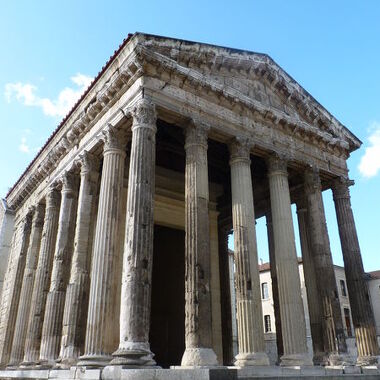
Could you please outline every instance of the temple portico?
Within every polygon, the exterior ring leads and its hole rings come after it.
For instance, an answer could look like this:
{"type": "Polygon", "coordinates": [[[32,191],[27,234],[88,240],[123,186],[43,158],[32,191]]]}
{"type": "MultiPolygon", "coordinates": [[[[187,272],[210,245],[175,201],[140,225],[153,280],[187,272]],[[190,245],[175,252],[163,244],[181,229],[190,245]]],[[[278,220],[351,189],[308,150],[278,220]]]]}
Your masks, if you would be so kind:
{"type": "Polygon", "coordinates": [[[1,299],[0,326],[0,364],[3,369],[34,371],[76,368],[80,371],[99,369],[115,374],[122,369],[226,369],[228,365],[254,374],[256,368],[270,367],[265,347],[255,219],[267,216],[271,266],[279,342],[279,368],[316,369],[334,367],[339,375],[347,368],[376,368],[379,351],[350,200],[347,161],[350,153],[360,147],[361,142],[266,55],[136,33],[123,43],[8,194],[7,205],[15,214],[14,234],[1,299]],[[333,190],[359,357],[348,359],[323,202],[322,191],[333,190]],[[314,358],[307,352],[305,316],[301,294],[291,204],[297,204],[313,341],[314,358]],[[236,306],[239,350],[236,358],[232,358],[231,305],[228,262],[227,235],[234,232],[236,306]]]}

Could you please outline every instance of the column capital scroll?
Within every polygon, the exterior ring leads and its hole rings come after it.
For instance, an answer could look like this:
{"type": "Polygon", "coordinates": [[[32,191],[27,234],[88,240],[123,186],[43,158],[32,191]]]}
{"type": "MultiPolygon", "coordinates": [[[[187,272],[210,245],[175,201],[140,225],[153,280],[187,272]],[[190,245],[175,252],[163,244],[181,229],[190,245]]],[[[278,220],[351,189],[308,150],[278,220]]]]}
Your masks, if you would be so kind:
{"type": "Polygon", "coordinates": [[[305,170],[304,175],[304,184],[305,194],[309,194],[313,193],[317,191],[321,191],[322,187],[319,173],[319,169],[313,166],[314,167],[309,167],[305,170]]]}
{"type": "Polygon", "coordinates": [[[124,154],[125,152],[126,139],[122,137],[120,132],[119,134],[115,127],[110,124],[106,124],[108,125],[102,131],[102,135],[101,139],[103,140],[104,144],[104,153],[111,150],[119,150],[123,151],[124,154]]]}
{"type": "Polygon", "coordinates": [[[341,177],[336,178],[332,181],[332,185],[331,187],[333,192],[333,196],[334,200],[345,198],[350,199],[350,194],[349,187],[355,184],[355,182],[347,177],[341,177]]]}
{"type": "Polygon", "coordinates": [[[156,111],[155,104],[146,98],[142,98],[136,104],[131,111],[131,114],[133,119],[132,130],[139,127],[152,128],[155,132],[157,128],[156,125],[157,116],[156,111]]]}
{"type": "Polygon", "coordinates": [[[58,186],[57,182],[55,182],[49,186],[46,196],[46,208],[55,208],[59,207],[60,198],[60,194],[57,188],[58,186]]]}
{"type": "Polygon", "coordinates": [[[62,184],[62,192],[72,192],[76,190],[77,190],[78,184],[78,177],[73,172],[67,171],[65,172],[64,172],[61,178],[62,184]]]}
{"type": "Polygon", "coordinates": [[[187,123],[185,130],[185,150],[191,146],[197,145],[202,146],[207,149],[208,132],[210,127],[201,121],[197,119],[190,119],[187,123]]]}
{"type": "Polygon", "coordinates": [[[276,172],[282,172],[282,173],[288,175],[287,166],[289,158],[284,154],[283,154],[276,152],[271,153],[266,159],[266,161],[268,169],[268,175],[272,175],[276,172]]]}
{"type": "Polygon", "coordinates": [[[250,162],[250,150],[254,147],[254,143],[251,138],[247,137],[239,136],[234,138],[230,141],[229,145],[230,157],[230,164],[243,160],[249,162],[250,162]]]}
{"type": "Polygon", "coordinates": [[[100,161],[95,155],[87,151],[84,151],[84,152],[80,154],[79,161],[79,163],[81,167],[81,175],[88,174],[86,173],[93,172],[97,172],[99,171],[100,161]]]}

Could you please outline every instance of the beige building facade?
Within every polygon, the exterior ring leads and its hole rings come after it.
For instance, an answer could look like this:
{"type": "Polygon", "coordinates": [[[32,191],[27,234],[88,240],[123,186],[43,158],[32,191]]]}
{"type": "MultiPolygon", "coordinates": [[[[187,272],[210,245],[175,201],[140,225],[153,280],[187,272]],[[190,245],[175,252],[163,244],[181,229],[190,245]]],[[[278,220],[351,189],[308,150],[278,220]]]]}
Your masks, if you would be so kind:
{"type": "Polygon", "coordinates": [[[120,376],[121,370],[149,370],[151,378],[158,379],[156,368],[207,369],[230,365],[240,369],[266,368],[270,366],[262,324],[263,316],[255,225],[255,219],[266,214],[270,244],[271,275],[278,315],[276,330],[281,337],[280,368],[312,368],[313,364],[338,367],[339,371],[355,363],[359,368],[376,364],[379,351],[350,200],[347,159],[362,143],[285,72],[268,55],[138,33],[124,41],[6,196],[6,206],[14,215],[14,224],[1,300],[0,323],[0,365],[8,371],[2,377],[26,376],[40,369],[55,377],[58,369],[69,378],[96,368],[103,378],[120,376]],[[322,190],[333,190],[358,353],[357,363],[349,360],[324,212],[322,190]],[[307,331],[294,238],[291,203],[297,204],[304,264],[304,276],[309,300],[309,313],[314,356],[310,355],[307,346],[307,331]],[[237,356],[233,355],[228,233],[234,232],[236,309],[238,346],[237,356]],[[69,368],[79,369],[73,376],[69,368]]]}
{"type": "MultiPolygon", "coordinates": [[[[263,327],[267,346],[266,350],[269,354],[272,363],[276,363],[278,359],[276,341],[276,326],[273,297],[273,292],[270,271],[270,263],[264,263],[259,266],[261,292],[263,315],[263,327]]],[[[334,265],[334,269],[341,313],[341,317],[343,321],[343,326],[349,355],[354,358],[357,356],[357,351],[355,346],[354,329],[353,325],[346,280],[344,268],[340,266],[334,265]]],[[[307,341],[309,355],[313,355],[313,348],[309,313],[308,306],[309,301],[307,297],[303,267],[301,258],[299,261],[299,274],[302,298],[305,314],[307,341]]],[[[373,309],[375,307],[372,302],[373,309]]],[[[371,286],[368,287],[371,291],[371,286]]]]}

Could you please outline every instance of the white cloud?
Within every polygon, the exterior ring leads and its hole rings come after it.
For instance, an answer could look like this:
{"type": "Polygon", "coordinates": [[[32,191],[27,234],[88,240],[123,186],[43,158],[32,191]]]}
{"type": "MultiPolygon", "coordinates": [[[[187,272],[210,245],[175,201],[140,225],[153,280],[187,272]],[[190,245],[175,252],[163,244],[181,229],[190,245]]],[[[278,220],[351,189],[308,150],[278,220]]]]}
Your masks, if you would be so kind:
{"type": "Polygon", "coordinates": [[[45,115],[50,116],[57,117],[57,116],[61,117],[65,116],[91,82],[93,78],[79,73],[69,79],[75,84],[77,88],[66,87],[59,92],[57,99],[42,98],[36,95],[37,87],[31,84],[18,82],[16,83],[7,83],[5,86],[5,92],[4,94],[7,101],[10,102],[15,99],[27,106],[31,106],[40,107],[45,115]]]}
{"type": "Polygon", "coordinates": [[[26,137],[22,137],[21,140],[21,142],[18,148],[20,149],[18,150],[24,153],[28,153],[26,154],[30,153],[30,148],[28,144],[27,145],[27,141],[26,137]]]}
{"type": "Polygon", "coordinates": [[[369,131],[370,133],[367,139],[368,141],[367,146],[364,151],[364,154],[361,158],[358,168],[363,177],[369,178],[373,177],[377,175],[380,169],[380,122],[372,122],[369,131]]]}

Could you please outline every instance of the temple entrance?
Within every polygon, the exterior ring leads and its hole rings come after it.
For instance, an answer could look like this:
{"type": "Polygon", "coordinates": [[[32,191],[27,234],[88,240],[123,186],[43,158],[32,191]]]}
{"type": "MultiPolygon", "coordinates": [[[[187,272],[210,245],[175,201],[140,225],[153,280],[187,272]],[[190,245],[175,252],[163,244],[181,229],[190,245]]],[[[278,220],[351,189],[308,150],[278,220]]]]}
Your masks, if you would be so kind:
{"type": "Polygon", "coordinates": [[[155,359],[158,365],[166,369],[172,365],[180,365],[182,356],[185,348],[185,329],[184,322],[185,316],[184,267],[185,232],[181,230],[155,225],[154,230],[154,248],[152,282],[151,318],[150,335],[151,350],[155,355],[155,359]]]}

